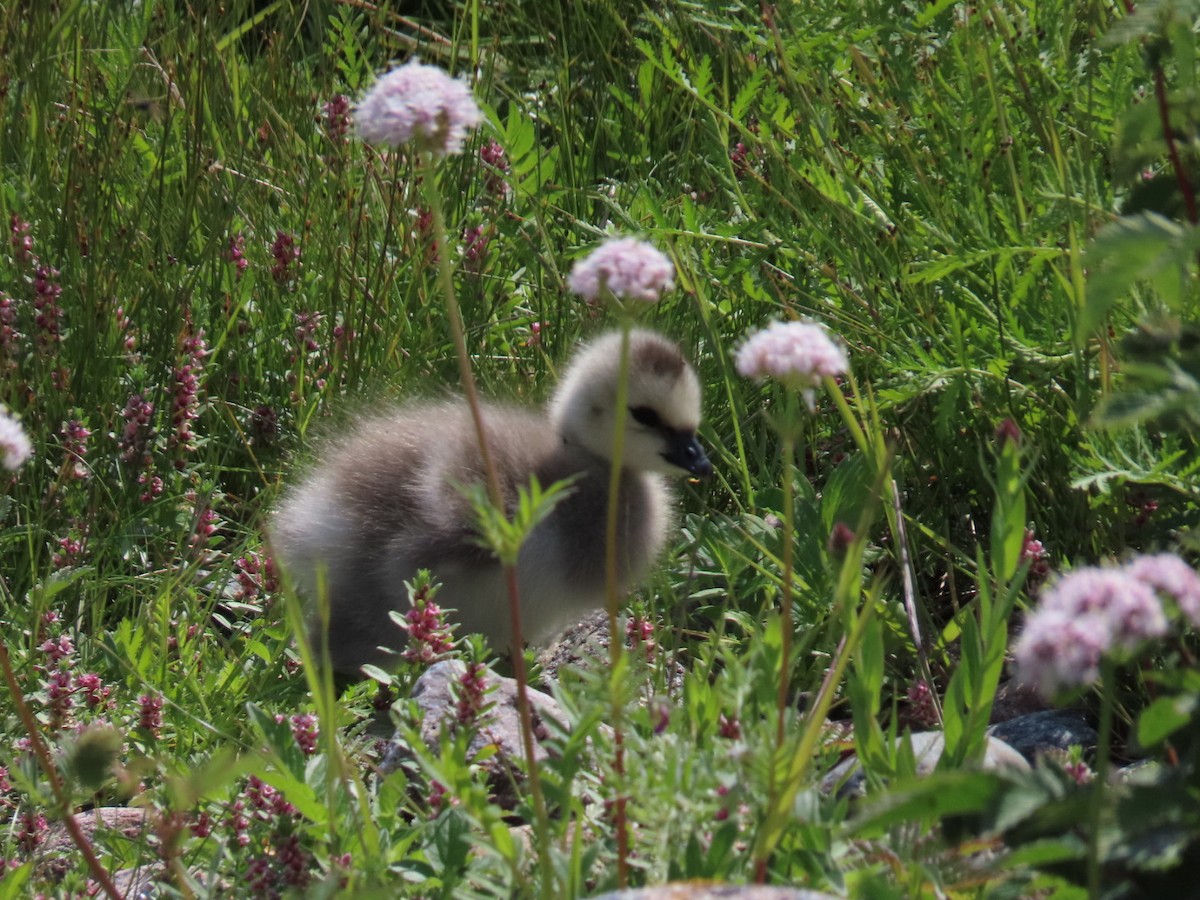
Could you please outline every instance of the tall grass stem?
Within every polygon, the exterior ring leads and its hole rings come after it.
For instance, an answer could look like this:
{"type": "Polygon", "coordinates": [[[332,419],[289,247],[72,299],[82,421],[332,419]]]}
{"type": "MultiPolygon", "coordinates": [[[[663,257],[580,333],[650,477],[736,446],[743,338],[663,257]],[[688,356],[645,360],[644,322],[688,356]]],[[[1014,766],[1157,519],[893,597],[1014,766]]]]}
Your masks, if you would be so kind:
{"type": "MultiPolygon", "coordinates": [[[[487,438],[484,421],[465,337],[465,329],[455,290],[443,203],[432,155],[424,152],[420,154],[423,186],[431,214],[440,288],[446,305],[447,315],[459,365],[461,384],[471,412],[484,469],[490,502],[500,513],[505,510],[504,497],[487,438]]],[[[553,882],[553,874],[549,852],[549,821],[535,755],[536,744],[534,736],[524,649],[517,570],[514,564],[505,564],[504,575],[508,593],[511,628],[511,656],[516,684],[521,734],[536,822],[543,895],[547,897],[553,882]]]]}

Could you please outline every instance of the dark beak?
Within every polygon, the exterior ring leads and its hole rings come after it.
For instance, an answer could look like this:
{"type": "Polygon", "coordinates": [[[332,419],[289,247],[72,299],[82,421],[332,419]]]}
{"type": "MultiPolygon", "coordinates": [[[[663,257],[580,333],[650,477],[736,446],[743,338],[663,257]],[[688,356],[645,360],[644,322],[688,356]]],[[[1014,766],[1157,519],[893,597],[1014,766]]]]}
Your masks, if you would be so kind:
{"type": "Polygon", "coordinates": [[[667,433],[668,449],[662,455],[665,460],[699,478],[708,478],[712,473],[712,466],[694,432],[686,431],[673,431],[667,433]]]}

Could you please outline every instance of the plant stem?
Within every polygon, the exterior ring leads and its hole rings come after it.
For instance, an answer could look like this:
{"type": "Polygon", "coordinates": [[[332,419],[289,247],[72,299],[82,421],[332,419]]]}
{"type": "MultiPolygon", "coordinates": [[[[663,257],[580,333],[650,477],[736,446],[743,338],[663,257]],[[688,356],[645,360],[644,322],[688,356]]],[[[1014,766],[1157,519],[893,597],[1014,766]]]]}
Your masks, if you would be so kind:
{"type": "Polygon", "coordinates": [[[783,578],[780,601],[781,629],[781,654],[777,706],[778,716],[776,740],[777,752],[782,753],[784,744],[786,715],[790,690],[791,660],[794,627],[793,622],[793,597],[792,593],[794,560],[794,489],[796,441],[793,433],[782,435],[781,450],[783,458],[783,510],[784,516],[782,558],[783,578]]]}
{"type": "Polygon", "coordinates": [[[1090,900],[1099,900],[1102,894],[1102,869],[1100,855],[1100,833],[1104,802],[1106,796],[1110,764],[1109,753],[1112,731],[1115,682],[1115,665],[1109,659],[1101,659],[1101,704],[1098,728],[1095,774],[1093,781],[1093,791],[1088,813],[1089,821],[1087,849],[1087,871],[1088,893],[1090,900]]]}
{"type": "Polygon", "coordinates": [[[631,318],[621,316],[621,342],[615,408],[615,419],[606,526],[605,555],[606,590],[606,609],[608,617],[611,673],[610,677],[611,725],[614,735],[614,771],[618,782],[614,818],[618,847],[617,870],[619,888],[624,889],[628,882],[628,864],[629,840],[624,789],[624,757],[621,693],[623,639],[618,632],[617,621],[619,602],[617,552],[619,498],[625,431],[624,411],[628,402],[628,383],[631,318]]]}
{"type": "MultiPolygon", "coordinates": [[[[422,184],[430,207],[438,268],[439,286],[445,300],[451,334],[459,366],[461,383],[471,413],[486,477],[489,498],[497,509],[504,509],[504,498],[486,436],[482,410],[472,370],[469,352],[466,345],[464,325],[453,282],[453,275],[449,254],[450,250],[441,196],[431,155],[427,153],[421,153],[422,184]]],[[[514,635],[515,641],[520,635],[514,635]]]]}
{"type": "Polygon", "coordinates": [[[34,753],[46,774],[58,807],[61,819],[73,842],[83,856],[92,876],[110,898],[121,900],[122,895],[96,854],[94,848],[76,821],[62,778],[41,735],[37,721],[25,700],[23,693],[17,681],[6,646],[0,641],[0,667],[19,717],[27,732],[34,753]]]}
{"type": "MultiPolygon", "coordinates": [[[[452,336],[459,364],[461,384],[471,413],[485,473],[489,498],[496,511],[503,513],[505,509],[503,494],[487,439],[482,412],[465,337],[465,329],[455,291],[442,200],[431,155],[423,152],[420,156],[424,190],[431,214],[438,266],[439,285],[445,302],[452,336]]],[[[552,894],[553,874],[549,852],[549,822],[536,761],[531,709],[528,693],[528,677],[524,661],[524,646],[516,565],[504,565],[504,573],[508,590],[511,631],[511,655],[517,689],[517,703],[531,794],[536,817],[543,896],[552,894]]]]}
{"type": "Polygon", "coordinates": [[[1188,220],[1193,226],[1199,222],[1194,188],[1180,157],[1173,130],[1170,121],[1170,111],[1167,93],[1166,79],[1161,66],[1154,66],[1154,82],[1156,101],[1169,159],[1185,204],[1188,220]]]}

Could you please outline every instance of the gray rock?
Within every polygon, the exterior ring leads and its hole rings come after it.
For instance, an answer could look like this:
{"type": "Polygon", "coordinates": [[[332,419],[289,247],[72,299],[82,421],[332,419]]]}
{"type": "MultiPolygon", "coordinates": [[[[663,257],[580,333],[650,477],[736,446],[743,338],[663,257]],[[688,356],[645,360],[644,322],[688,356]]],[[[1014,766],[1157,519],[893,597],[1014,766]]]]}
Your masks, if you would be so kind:
{"type": "MultiPolygon", "coordinates": [[[[865,775],[862,771],[856,755],[851,755],[836,766],[821,780],[822,793],[837,792],[838,797],[861,797],[866,795],[865,775]]],[[[944,736],[942,732],[918,732],[910,735],[918,775],[927,775],[933,772],[944,750],[944,736]]],[[[989,735],[981,767],[986,770],[1029,770],[1029,764],[1023,756],[1003,741],[989,735]]]]}
{"type": "MultiPolygon", "coordinates": [[[[77,813],[73,817],[80,830],[89,843],[102,843],[107,833],[117,833],[129,840],[140,840],[146,825],[146,814],[144,809],[135,807],[97,807],[88,811],[77,813]]],[[[81,857],[67,827],[60,821],[51,821],[43,842],[35,851],[38,867],[39,876],[57,881],[73,868],[81,857]]]]}
{"type": "MultiPolygon", "coordinates": [[[[608,672],[610,663],[610,647],[607,612],[599,611],[588,616],[559,635],[554,642],[538,655],[538,665],[542,673],[542,684],[551,685],[558,681],[563,670],[595,671],[608,672]]],[[[631,647],[632,661],[652,662],[656,665],[666,665],[666,692],[676,698],[681,694],[686,670],[677,659],[661,659],[662,647],[655,647],[649,659],[631,647]]],[[[623,615],[618,618],[618,630],[624,635],[629,617],[623,615]]],[[[642,699],[648,703],[653,697],[648,692],[642,699]]]]}
{"type": "Polygon", "coordinates": [[[993,701],[990,717],[990,724],[995,725],[1018,717],[1053,708],[1033,687],[1010,678],[998,686],[993,701]]]}
{"type": "Polygon", "coordinates": [[[1088,751],[1095,749],[1098,734],[1087,722],[1083,713],[1077,710],[1062,710],[1050,709],[1026,714],[992,726],[988,730],[989,735],[1003,741],[1018,751],[1029,762],[1036,762],[1038,757],[1048,751],[1064,751],[1076,744],[1088,751]]]}
{"type": "MultiPolygon", "coordinates": [[[[525,758],[520,726],[515,679],[497,676],[489,670],[486,677],[488,686],[486,701],[491,706],[481,715],[470,741],[468,753],[476,757],[486,748],[495,751],[480,763],[497,803],[504,808],[512,808],[516,802],[515,785],[524,779],[522,768],[515,762],[525,758]]],[[[456,659],[434,663],[418,680],[412,694],[420,711],[419,732],[424,743],[435,753],[440,745],[444,732],[457,727],[457,683],[466,670],[465,665],[456,659]]],[[[554,698],[531,687],[528,691],[535,739],[534,756],[538,762],[549,757],[542,742],[549,737],[547,718],[565,724],[567,718],[554,698]]],[[[397,733],[392,739],[379,766],[380,775],[387,775],[401,767],[412,755],[402,733],[397,733]]]]}

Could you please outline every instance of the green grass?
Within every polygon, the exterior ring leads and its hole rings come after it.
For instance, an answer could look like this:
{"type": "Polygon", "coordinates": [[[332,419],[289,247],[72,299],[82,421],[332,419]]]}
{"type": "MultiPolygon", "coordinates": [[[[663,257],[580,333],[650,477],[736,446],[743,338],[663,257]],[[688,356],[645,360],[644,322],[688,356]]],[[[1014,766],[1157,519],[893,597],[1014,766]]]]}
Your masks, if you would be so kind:
{"type": "MultiPolygon", "coordinates": [[[[0,592],[7,650],[45,741],[59,753],[74,806],[136,804],[153,811],[148,839],[96,839],[108,870],[158,859],[226,885],[278,871],[280,846],[300,846],[311,890],[357,896],[578,895],[614,886],[616,845],[604,805],[623,790],[635,828],[633,881],[754,878],[752,847],[772,799],[781,535],[763,520],[782,513],[780,449],[769,423],[772,389],[737,378],[730,357],[744,334],[774,319],[811,317],[827,324],[848,346],[860,395],[849,402],[873,449],[863,453],[830,397],[807,422],[796,490],[796,690],[815,693],[854,615],[827,539],[838,520],[867,527],[853,594],[875,617],[850,668],[861,748],[871,716],[895,728],[919,663],[906,612],[898,522],[904,522],[914,603],[939,696],[960,670],[962,633],[990,660],[1005,638],[989,604],[1027,603],[989,543],[997,501],[995,427],[1011,417],[1023,431],[1024,507],[1006,526],[1033,528],[1059,569],[1195,539],[1200,483],[1193,422],[1102,430],[1089,424],[1124,385],[1119,338],[1166,301],[1184,322],[1196,322],[1195,243],[1149,287],[1129,275],[1095,334],[1078,326],[1088,313],[1089,242],[1136,196],[1137,174],[1115,147],[1150,146],[1136,169],[1158,164],[1152,74],[1118,4],[1092,2],[778,4],[663,2],[413,4],[410,17],[334,0],[180,4],[0,3],[0,220],[32,240],[32,260],[10,242],[0,252],[0,288],[14,315],[0,365],[0,400],[22,420],[36,453],[2,488],[0,592]],[[372,686],[356,687],[335,707],[308,691],[278,588],[239,582],[267,555],[261,528],[281,485],[320,435],[379,399],[434,394],[458,382],[412,160],[366,147],[330,123],[325,103],[359,96],[378,71],[414,52],[473,81],[489,122],[440,172],[452,237],[482,227],[487,245],[478,259],[457,258],[457,286],[482,391],[535,403],[546,396],[570,347],[606,323],[566,291],[569,268],[609,230],[642,234],[673,257],[679,288],[646,317],[694,357],[705,388],[704,440],[718,474],[683,497],[684,527],[661,572],[632,603],[656,623],[661,654],[629,671],[625,785],[607,772],[606,685],[567,683],[574,728],[542,775],[551,808],[552,882],[512,837],[457,744],[380,784],[370,777],[372,686]],[[75,779],[76,728],[96,721],[120,731],[119,776],[87,788],[75,779]],[[173,441],[172,403],[188,340],[203,334],[193,447],[173,441]],[[251,775],[277,788],[298,813],[252,818],[242,847],[229,823],[251,775]],[[95,674],[112,693],[93,708],[79,691],[67,718],[55,720],[47,686],[53,670],[95,674]],[[61,288],[61,341],[50,341],[36,319],[37,265],[61,288]],[[637,697],[662,688],[676,656],[688,674],[665,727],[637,697]],[[154,405],[133,463],[123,461],[124,410],[134,394],[154,405]],[[319,753],[305,758],[276,717],[321,712],[319,753]],[[79,478],[62,430],[73,419],[91,431],[79,478]],[[163,698],[161,727],[139,725],[141,695],[163,698]],[[484,167],[479,151],[493,139],[506,151],[507,172],[484,167]],[[300,257],[273,275],[280,233],[293,239],[300,257]],[[74,649],[60,666],[40,648],[63,634],[74,649]],[[204,838],[186,828],[205,813],[215,825],[204,838]],[[870,499],[885,470],[898,490],[870,499]],[[456,799],[430,805],[435,779],[456,799]],[[721,716],[742,735],[722,736],[721,716]]],[[[818,750],[770,861],[769,880],[864,896],[1010,896],[1051,868],[1035,858],[978,870],[968,864],[980,833],[933,800],[868,817],[814,788],[839,751],[818,750]],[[923,842],[912,836],[944,815],[948,824],[923,842]]],[[[15,743],[26,731],[6,691],[0,757],[13,787],[0,800],[0,857],[17,860],[27,814],[57,815],[46,775],[15,743]]],[[[1193,161],[1195,62],[1180,41],[1164,63],[1186,158],[1193,161]]],[[[79,891],[89,875],[80,863],[53,885],[40,867],[14,868],[0,883],[0,897],[79,891]]],[[[963,721],[991,696],[978,672],[958,675],[963,721]]],[[[878,742],[869,767],[875,788],[906,765],[878,742]]],[[[1134,684],[1119,715],[1127,728],[1148,695],[1134,684]]],[[[1169,39],[1166,5],[1150,6],[1169,39]]]]}

